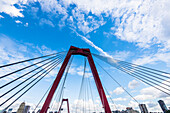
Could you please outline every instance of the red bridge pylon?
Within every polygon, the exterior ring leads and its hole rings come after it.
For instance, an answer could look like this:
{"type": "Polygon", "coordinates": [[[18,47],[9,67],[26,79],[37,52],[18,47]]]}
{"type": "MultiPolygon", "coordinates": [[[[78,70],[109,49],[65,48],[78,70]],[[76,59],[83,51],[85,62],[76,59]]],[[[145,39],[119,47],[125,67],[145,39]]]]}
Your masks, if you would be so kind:
{"type": "Polygon", "coordinates": [[[68,113],[70,113],[69,107],[69,103],[68,99],[62,99],[62,101],[58,111],[58,113],[61,113],[59,112],[63,109],[61,108],[64,101],[68,102],[67,103],[67,107],[68,113]]]}
{"type": "Polygon", "coordinates": [[[94,78],[95,82],[102,104],[105,111],[105,113],[111,113],[111,110],[106,97],[104,90],[99,77],[97,70],[92,57],[91,53],[89,49],[82,49],[75,47],[71,46],[68,52],[62,65],[54,82],[48,95],[40,112],[41,113],[47,113],[47,111],[49,107],[51,101],[56,89],[57,89],[59,83],[63,74],[68,63],[71,56],[72,55],[82,55],[86,57],[87,57],[92,73],[94,78]]]}

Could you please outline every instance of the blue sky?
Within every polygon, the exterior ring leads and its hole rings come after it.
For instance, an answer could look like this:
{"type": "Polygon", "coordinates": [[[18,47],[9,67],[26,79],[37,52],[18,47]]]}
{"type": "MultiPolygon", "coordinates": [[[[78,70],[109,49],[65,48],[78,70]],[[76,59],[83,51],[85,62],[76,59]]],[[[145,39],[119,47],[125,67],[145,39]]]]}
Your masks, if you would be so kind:
{"type": "MultiPolygon", "coordinates": [[[[0,61],[1,65],[12,62],[52,53],[68,50],[71,45],[82,48],[90,48],[91,52],[94,53],[107,56],[111,56],[116,59],[124,60],[130,62],[158,69],[169,72],[170,62],[170,18],[169,9],[170,2],[165,0],[163,1],[141,0],[103,0],[84,1],[70,0],[66,1],[54,0],[0,0],[0,61]]],[[[101,63],[125,88],[141,103],[146,103],[150,111],[160,111],[157,101],[159,99],[163,99],[168,106],[170,106],[170,98],[164,95],[158,91],[127,75],[107,65],[96,59],[95,60],[101,63]]],[[[80,56],[76,56],[74,59],[66,86],[65,91],[65,97],[69,97],[71,106],[73,107],[78,96],[79,88],[80,82],[82,75],[84,58],[80,56]]],[[[105,73],[97,66],[100,75],[104,85],[107,87],[114,101],[119,109],[125,109],[126,106],[131,106],[136,109],[138,109],[137,105],[117,84],[113,83],[105,73]]],[[[27,94],[19,100],[20,101],[13,106],[17,106],[20,102],[24,101],[34,107],[40,98],[39,95],[44,95],[43,94],[55,77],[59,68],[58,68],[54,71],[27,94]]],[[[95,85],[90,73],[90,70],[88,70],[89,77],[94,88],[96,104],[97,107],[100,102],[95,85]]],[[[13,69],[14,68],[1,70],[1,74],[2,74],[13,69]]],[[[4,80],[0,84],[14,78],[11,77],[4,80]]]]}

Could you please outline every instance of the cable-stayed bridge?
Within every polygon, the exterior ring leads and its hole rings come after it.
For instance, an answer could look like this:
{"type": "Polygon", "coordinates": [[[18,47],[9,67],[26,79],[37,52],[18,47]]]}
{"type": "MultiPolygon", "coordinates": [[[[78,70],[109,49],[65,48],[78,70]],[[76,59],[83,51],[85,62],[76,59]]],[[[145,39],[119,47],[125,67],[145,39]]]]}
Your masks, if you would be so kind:
{"type": "MultiPolygon", "coordinates": [[[[0,66],[0,70],[1,69],[32,61],[34,61],[34,63],[30,65],[27,65],[18,69],[12,71],[0,76],[0,81],[6,78],[21,72],[24,71],[24,73],[14,78],[0,86],[0,90],[5,89],[4,91],[0,93],[0,99],[1,99],[8,95],[8,97],[0,101],[0,107],[4,107],[4,111],[8,109],[18,100],[44,78],[53,70],[62,63],[62,64],[54,81],[49,87],[40,100],[34,109],[35,112],[42,103],[40,113],[44,113],[49,112],[50,105],[56,91],[58,94],[56,97],[61,104],[56,111],[61,112],[63,102],[66,101],[67,103],[68,113],[70,112],[69,107],[69,101],[63,97],[64,89],[68,74],[74,55],[80,55],[84,56],[84,63],[83,74],[80,86],[78,100],[75,107],[75,111],[71,111],[78,113],[80,109],[78,106],[82,97],[83,97],[83,102],[89,99],[90,95],[94,103],[93,91],[88,76],[86,79],[87,62],[88,62],[94,79],[104,112],[107,113],[111,113],[111,110],[108,99],[112,100],[110,102],[114,104],[113,100],[109,93],[107,89],[102,83],[99,76],[96,66],[97,65],[109,76],[111,80],[123,89],[136,103],[140,104],[137,99],[134,98],[107,70],[102,66],[100,62],[94,61],[93,58],[94,57],[127,74],[128,75],[133,77],[154,88],[164,93],[168,96],[170,96],[170,82],[168,81],[170,78],[170,73],[135,64],[111,58],[111,57],[99,55],[91,53],[89,49],[83,49],[71,46],[69,50],[38,57],[17,62],[0,66]],[[22,79],[24,80],[17,84],[14,83],[19,80],[22,79]],[[11,94],[11,92],[20,87],[21,88],[11,94]],[[9,89],[8,85],[14,84],[9,89]],[[107,99],[106,95],[110,95],[107,99]],[[27,76],[25,80],[23,78],[27,76]],[[7,106],[6,103],[10,103],[7,106]],[[45,100],[43,103],[43,98],[45,100]]],[[[88,103],[83,103],[83,107],[81,112],[86,113],[85,108],[88,107],[88,103]]],[[[97,112],[95,106],[93,111],[87,111],[90,112],[97,112]]]]}

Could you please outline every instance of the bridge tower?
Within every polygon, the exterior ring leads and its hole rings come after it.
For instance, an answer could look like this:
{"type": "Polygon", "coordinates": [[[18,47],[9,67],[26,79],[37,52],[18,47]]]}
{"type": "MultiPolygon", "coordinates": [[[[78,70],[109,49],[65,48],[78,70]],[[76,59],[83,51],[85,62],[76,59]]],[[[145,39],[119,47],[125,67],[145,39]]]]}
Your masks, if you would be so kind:
{"type": "Polygon", "coordinates": [[[58,111],[58,113],[60,113],[60,112],[62,109],[62,105],[65,100],[67,103],[67,107],[68,113],[70,113],[69,107],[69,103],[68,99],[62,99],[62,101],[58,111]]]}
{"type": "Polygon", "coordinates": [[[101,102],[105,111],[105,113],[111,113],[111,110],[106,97],[103,87],[101,82],[95,65],[90,51],[89,49],[83,49],[71,46],[69,50],[61,67],[51,88],[49,93],[46,99],[40,112],[41,113],[47,113],[47,111],[49,107],[51,101],[56,89],[57,88],[63,74],[68,63],[71,56],[72,55],[82,55],[86,57],[87,57],[92,73],[95,81],[95,83],[97,87],[98,92],[101,100],[101,102]]]}

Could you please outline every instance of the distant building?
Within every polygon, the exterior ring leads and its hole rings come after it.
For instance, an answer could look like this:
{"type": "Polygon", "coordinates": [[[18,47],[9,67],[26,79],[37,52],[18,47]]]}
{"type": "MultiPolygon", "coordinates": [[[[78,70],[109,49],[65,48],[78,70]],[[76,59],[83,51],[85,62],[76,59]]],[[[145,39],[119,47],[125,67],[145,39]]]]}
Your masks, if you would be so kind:
{"type": "Polygon", "coordinates": [[[21,103],[21,104],[18,109],[17,112],[18,113],[23,113],[24,111],[25,106],[25,102],[21,103]]]}
{"type": "Polygon", "coordinates": [[[148,112],[147,108],[145,104],[139,104],[139,107],[141,111],[141,113],[148,113],[148,112]]]}
{"type": "Polygon", "coordinates": [[[26,105],[28,106],[25,106],[24,111],[23,113],[29,113],[30,106],[26,105]]]}
{"type": "Polygon", "coordinates": [[[114,111],[111,112],[113,113],[120,113],[120,111],[118,110],[114,111]]]}
{"type": "Polygon", "coordinates": [[[8,108],[8,113],[12,113],[12,109],[13,110],[11,107],[9,110],[8,108]]]}
{"type": "Polygon", "coordinates": [[[168,110],[163,100],[159,100],[158,102],[160,106],[164,113],[166,113],[167,110],[168,112],[168,110]]]}
{"type": "Polygon", "coordinates": [[[128,112],[123,110],[119,113],[126,113],[128,112]]]}
{"type": "Polygon", "coordinates": [[[126,110],[127,113],[139,113],[139,111],[135,110],[134,111],[132,107],[127,107],[126,110]]]}

